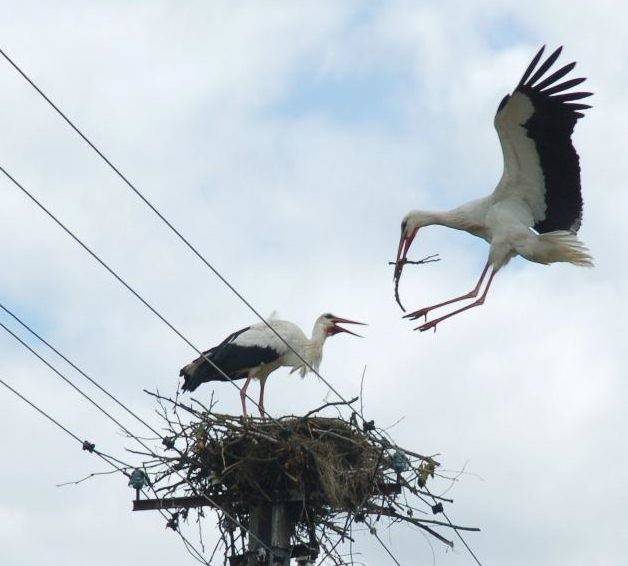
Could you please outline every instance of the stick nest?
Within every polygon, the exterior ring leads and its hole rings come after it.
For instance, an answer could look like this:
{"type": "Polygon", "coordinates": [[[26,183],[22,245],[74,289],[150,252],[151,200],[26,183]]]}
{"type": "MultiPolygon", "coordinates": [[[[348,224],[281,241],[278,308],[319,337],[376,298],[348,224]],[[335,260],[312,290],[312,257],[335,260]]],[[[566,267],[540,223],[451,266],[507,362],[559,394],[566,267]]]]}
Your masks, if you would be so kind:
{"type": "Polygon", "coordinates": [[[201,482],[208,476],[219,482],[234,498],[249,502],[281,500],[304,500],[320,509],[327,509],[331,512],[353,511],[377,491],[376,485],[385,481],[379,468],[380,450],[371,441],[367,434],[337,418],[314,417],[310,418],[287,418],[280,421],[245,421],[223,429],[216,436],[215,415],[206,415],[196,426],[196,441],[191,449],[193,453],[189,467],[190,479],[201,482]]]}
{"type": "MultiPolygon", "coordinates": [[[[233,556],[246,556],[250,551],[248,532],[252,508],[285,502],[292,518],[294,548],[304,544],[312,558],[322,549],[333,564],[348,564],[337,549],[340,542],[352,539],[352,525],[365,522],[373,534],[382,516],[396,522],[410,523],[449,546],[454,543],[435,530],[440,527],[473,530],[433,517],[443,511],[443,503],[454,501],[433,494],[427,486],[438,474],[438,462],[432,458],[397,446],[379,429],[353,412],[349,419],[319,416],[320,410],[339,403],[330,403],[301,417],[291,416],[274,419],[245,418],[217,413],[195,401],[191,405],[150,393],[158,400],[167,431],[161,450],[142,454],[151,458],[142,465],[152,479],[152,491],[162,499],[195,496],[201,499],[200,505],[213,507],[217,513],[222,545],[233,556]]],[[[187,519],[189,508],[183,506],[177,514],[187,519]]],[[[353,400],[343,405],[351,409],[353,400]]],[[[204,513],[200,506],[198,522],[204,513]]],[[[458,479],[440,476],[450,481],[458,479]]]]}

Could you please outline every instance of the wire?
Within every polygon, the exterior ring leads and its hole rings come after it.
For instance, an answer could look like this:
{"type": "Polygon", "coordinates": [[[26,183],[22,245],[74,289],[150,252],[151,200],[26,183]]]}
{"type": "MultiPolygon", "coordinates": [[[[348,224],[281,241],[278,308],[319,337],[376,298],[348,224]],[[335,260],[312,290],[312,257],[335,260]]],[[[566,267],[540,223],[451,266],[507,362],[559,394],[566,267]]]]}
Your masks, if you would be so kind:
{"type": "MultiPolygon", "coordinates": [[[[120,276],[67,227],[33,195],[0,165],[0,171],[16,186],[25,194],[76,242],[94,259],[112,275],[128,290],[165,324],[209,363],[222,375],[240,391],[242,390],[228,375],[190,341],[120,276]]],[[[132,437],[148,450],[141,440],[127,431],[127,429],[78,388],[55,368],[0,322],[0,326],[10,334],[44,363],[93,404],[109,417],[132,437]]],[[[270,551],[272,550],[253,533],[243,526],[236,518],[232,518],[229,514],[204,493],[199,493],[193,485],[177,471],[173,469],[192,489],[196,495],[204,497],[213,505],[218,508],[237,524],[243,528],[254,538],[270,551]]],[[[259,407],[258,403],[247,394],[246,397],[259,407]]],[[[274,422],[285,428],[283,424],[268,415],[274,422]]],[[[336,392],[342,400],[344,398],[336,392]]]]}
{"type": "MultiPolygon", "coordinates": [[[[42,97],[58,114],[119,177],[188,248],[197,258],[235,294],[237,298],[247,306],[255,315],[264,324],[296,355],[298,359],[332,391],[338,398],[347,403],[345,397],[309,363],[302,356],[259,312],[203,255],[144,195],[91,141],[73,122],[30,78],[0,47],[0,53],[7,61],[42,97]]],[[[199,354],[241,391],[243,390],[236,384],[202,352],[197,348],[183,335],[112,270],[46,209],[7,172],[4,168],[0,167],[1,171],[23,191],[93,257],[115,277],[164,323],[199,354]]],[[[259,407],[258,403],[247,394],[246,397],[259,407]]],[[[362,415],[358,415],[362,420],[366,422],[362,415]]]]}
{"type": "MultiPolygon", "coordinates": [[[[51,370],[102,412],[125,432],[145,449],[151,453],[151,450],[142,440],[132,433],[117,420],[95,402],[60,371],[51,364],[1,322],[0,327],[1,327],[34,355],[51,370]]],[[[216,508],[221,510],[226,516],[241,528],[247,531],[250,537],[256,540],[270,552],[272,552],[271,548],[247,528],[241,522],[222,507],[204,492],[199,492],[193,484],[178,470],[166,463],[172,472],[178,475],[192,490],[196,495],[205,499],[216,508]]],[[[163,437],[157,432],[158,437],[163,441],[163,437]]],[[[52,421],[59,425],[56,421],[52,421]]],[[[78,437],[74,437],[79,441],[78,437]]]]}
{"type": "MultiPolygon", "coordinates": [[[[37,411],[43,416],[78,442],[83,446],[86,441],[82,440],[75,434],[68,429],[68,428],[61,424],[42,409],[29,400],[8,384],[0,378],[0,383],[28,404],[37,411]]],[[[95,450],[92,451],[98,455],[101,454],[95,450]]]]}
{"type": "MultiPolygon", "coordinates": [[[[205,360],[242,394],[244,390],[229,376],[204,352],[203,352],[195,345],[146,300],[103,260],[94,252],[60,220],[47,208],[30,192],[11,175],[8,172],[4,167],[0,165],[0,171],[34,203],[43,211],[94,259],[112,275],[118,281],[136,298],[175,333],[179,337],[205,360]]],[[[265,414],[276,424],[285,430],[287,427],[267,413],[265,414]]],[[[244,392],[245,397],[250,400],[259,408],[259,403],[244,392]]],[[[272,330],[279,336],[274,329],[272,330]]]]}
{"type": "MultiPolygon", "coordinates": [[[[31,193],[11,175],[4,167],[0,165],[0,171],[34,203],[60,227],[96,261],[103,267],[137,299],[166,325],[180,338],[196,352],[199,356],[203,358],[230,383],[242,393],[242,388],[238,385],[202,351],[196,346],[159,312],[92,250],[62,222],[31,193]]],[[[244,395],[259,408],[259,403],[247,394],[244,395]]]]}
{"type": "MultiPolygon", "coordinates": [[[[0,53],[7,61],[61,117],[118,176],[167,226],[207,268],[213,272],[255,315],[262,322],[291,350],[307,369],[316,375],[339,399],[348,404],[344,396],[309,363],[303,357],[259,312],[203,255],[128,179],[91,141],[69,118],[30,78],[0,47],[0,53]]],[[[242,393],[241,388],[210,359],[196,347],[97,256],[11,176],[4,168],[0,167],[0,170],[45,212],[80,245],[121,283],[154,314],[220,373],[242,393]]],[[[250,400],[259,408],[259,404],[246,393],[246,398],[250,400]]],[[[363,422],[367,422],[362,415],[357,415],[363,422]]],[[[271,417],[274,422],[279,422],[271,417]]]]}
{"type": "MultiPolygon", "coordinates": [[[[24,328],[49,348],[84,377],[116,403],[123,408],[130,414],[160,438],[162,435],[108,391],[77,366],[61,352],[46,340],[15,314],[2,304],[0,302],[0,308],[8,314],[24,328]]],[[[205,564],[208,564],[198,549],[191,543],[187,539],[180,530],[177,530],[185,545],[187,550],[192,554],[195,559],[205,564]]],[[[164,519],[167,517],[166,513],[162,510],[158,510],[164,519]]],[[[122,427],[129,436],[138,439],[133,435],[127,430],[122,427]]]]}
{"type": "Polygon", "coordinates": [[[452,529],[455,531],[458,537],[476,562],[478,566],[482,566],[480,561],[469,545],[463,537],[459,531],[452,523],[449,518],[443,510],[442,513],[452,529]]]}
{"type": "MultiPolygon", "coordinates": [[[[186,337],[147,301],[116,272],[94,252],[30,192],[12,176],[8,172],[5,168],[0,165],[0,169],[10,181],[25,194],[60,227],[94,259],[112,275],[130,292],[178,336],[202,357],[217,371],[242,394],[244,390],[239,386],[210,358],[196,346],[186,337]]],[[[63,378],[60,373],[44,360],[5,326],[0,323],[2,327],[63,378]]],[[[266,413],[271,420],[286,431],[287,429],[285,425],[266,413]]],[[[110,415],[68,381],[72,386],[106,414],[110,415]]],[[[131,434],[116,420],[110,417],[130,435],[141,443],[135,436],[131,434]]],[[[245,393],[244,395],[256,405],[260,407],[257,401],[245,393]]],[[[179,472],[176,473],[184,480],[179,472]]],[[[141,444],[148,450],[147,446],[141,444]]],[[[216,507],[221,508],[216,505],[210,500],[216,507]]],[[[237,520],[233,521],[238,524],[237,520]]]]}
{"type": "Polygon", "coordinates": [[[11,330],[2,322],[0,320],[0,327],[6,331],[10,335],[24,347],[28,350],[35,356],[59,377],[63,380],[83,397],[117,425],[126,433],[131,437],[136,438],[130,431],[106,410],[102,407],[88,395],[84,392],[62,373],[11,330]]]}
{"type": "MultiPolygon", "coordinates": [[[[57,113],[119,177],[186,246],[207,268],[227,286],[230,291],[253,312],[255,316],[271,330],[297,357],[307,368],[326,384],[329,389],[340,399],[346,403],[346,399],[309,363],[301,355],[261,314],[205,257],[147,198],[104,154],[74,123],[30,78],[0,47],[0,53],[5,59],[36,91],[57,113]]],[[[136,296],[150,309],[187,342],[185,338],[145,302],[140,296],[136,296]]],[[[4,168],[2,171],[9,177],[4,168]]],[[[109,268],[103,263],[103,267],[109,268]]],[[[88,252],[92,252],[86,248],[88,252]]]]}
{"type": "Polygon", "coordinates": [[[39,340],[55,353],[80,374],[121,407],[124,409],[137,420],[145,426],[152,432],[158,436],[161,436],[159,432],[155,430],[152,426],[145,421],[107,390],[94,380],[74,363],[27,324],[14,313],[0,302],[0,308],[9,315],[31,334],[39,340]]]}
{"type": "MultiPolygon", "coordinates": [[[[118,176],[167,226],[207,268],[211,270],[255,315],[262,322],[291,350],[307,369],[316,375],[338,398],[347,403],[345,397],[308,362],[304,358],[259,312],[205,257],[129,180],[91,141],[69,118],[30,78],[0,47],[0,53],[9,63],[89,146],[118,176]]],[[[29,192],[8,173],[1,165],[0,170],[38,206],[47,214],[69,235],[138,299],[156,316],[201,356],[242,393],[241,388],[207,356],[193,344],[116,273],[49,211],[29,192]]],[[[246,398],[250,400],[259,408],[258,402],[245,393],[246,398]]],[[[363,416],[358,416],[365,422],[363,416]]]]}
{"type": "MultiPolygon", "coordinates": [[[[162,435],[151,426],[138,416],[84,371],[74,364],[70,359],[34,330],[14,313],[0,302],[0,308],[8,314],[24,328],[49,348],[62,359],[105,394],[148,428],[160,438],[163,439],[162,435]]],[[[144,448],[148,450],[148,448],[138,437],[134,435],[120,423],[105,411],[41,356],[0,322],[0,326],[18,341],[48,367],[93,404],[125,431],[129,437],[133,438],[141,444],[144,448]]],[[[10,389],[31,405],[80,442],[80,439],[48,415],[44,413],[33,404],[11,388],[10,389]]],[[[202,555],[184,536],[180,531],[178,531],[190,553],[199,555],[194,557],[198,560],[202,555]]],[[[387,552],[392,555],[390,551],[381,540],[377,537],[379,542],[383,545],[387,552]]],[[[132,466],[126,465],[124,466],[131,469],[132,466]]],[[[203,558],[202,563],[207,563],[203,558]]],[[[6,386],[9,387],[6,383],[2,383],[6,386]]],[[[162,511],[162,516],[165,516],[162,511]]]]}
{"type": "MultiPolygon", "coordinates": [[[[79,437],[42,409],[0,378],[0,383],[51,422],[67,434],[80,443],[84,450],[95,454],[116,470],[128,477],[131,477],[125,470],[133,467],[112,456],[103,453],[95,449],[94,444],[80,439],[79,437]],[[118,467],[114,462],[121,464],[123,468],[118,467]]],[[[202,555],[188,540],[178,529],[177,532],[184,542],[189,552],[194,551],[200,558],[203,563],[210,565],[204,559],[202,555]]],[[[162,517],[166,517],[164,512],[160,510],[162,517]]],[[[142,494],[146,495],[143,489],[142,494]]]]}
{"type": "Polygon", "coordinates": [[[374,528],[372,528],[371,532],[376,538],[380,544],[384,549],[397,566],[402,566],[399,562],[379,536],[374,528]]]}

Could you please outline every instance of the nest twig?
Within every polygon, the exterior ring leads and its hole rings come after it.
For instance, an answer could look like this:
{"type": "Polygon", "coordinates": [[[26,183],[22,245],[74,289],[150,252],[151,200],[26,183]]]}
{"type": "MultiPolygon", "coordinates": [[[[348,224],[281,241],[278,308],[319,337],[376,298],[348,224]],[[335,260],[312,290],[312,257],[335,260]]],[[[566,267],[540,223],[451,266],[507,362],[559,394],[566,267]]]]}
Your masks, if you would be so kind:
{"type": "Polygon", "coordinates": [[[451,547],[454,543],[435,529],[445,528],[479,530],[451,524],[447,521],[427,518],[442,511],[442,502],[452,501],[432,495],[427,485],[436,474],[439,464],[434,458],[397,447],[370,421],[359,426],[354,414],[350,420],[320,416],[320,411],[336,403],[328,403],[302,417],[288,416],[275,420],[240,417],[218,413],[194,400],[188,404],[150,392],[157,399],[167,430],[167,449],[148,454],[152,468],[152,485],[160,497],[169,498],[203,494],[221,503],[217,511],[223,548],[233,556],[242,556],[248,546],[246,528],[250,523],[251,509],[257,505],[282,502],[288,505],[294,524],[293,543],[315,546],[338,565],[348,564],[338,550],[340,541],[351,541],[352,523],[375,523],[385,516],[392,522],[403,522],[421,529],[451,547]]]}

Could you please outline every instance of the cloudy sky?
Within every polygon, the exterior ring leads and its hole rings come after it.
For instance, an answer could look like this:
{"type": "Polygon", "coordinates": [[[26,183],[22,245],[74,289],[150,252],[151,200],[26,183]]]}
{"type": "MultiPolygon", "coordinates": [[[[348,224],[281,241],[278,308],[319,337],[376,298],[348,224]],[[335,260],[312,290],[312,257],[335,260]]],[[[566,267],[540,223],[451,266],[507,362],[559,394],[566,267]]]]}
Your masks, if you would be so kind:
{"type": "MultiPolygon", "coordinates": [[[[438,456],[447,471],[467,470],[452,489],[451,519],[483,529],[467,538],[484,565],[622,564],[628,539],[625,438],[627,429],[626,332],[628,269],[625,259],[627,194],[622,171],[628,151],[628,45],[625,41],[626,10],[622,2],[512,1],[442,2],[321,2],[2,2],[0,46],[10,54],[262,314],[276,312],[308,329],[324,311],[369,322],[365,340],[340,335],[328,343],[321,371],[347,398],[357,393],[365,366],[365,413],[383,428],[404,417],[390,432],[401,445],[438,456]],[[515,259],[496,279],[486,305],[440,325],[436,334],[412,332],[393,300],[389,261],[396,250],[401,217],[412,208],[449,208],[491,191],[501,174],[501,155],[491,119],[500,100],[517,82],[530,59],[542,43],[565,46],[562,62],[577,61],[596,105],[578,125],[574,139],[582,160],[585,213],[580,235],[595,256],[595,270],[559,265],[544,267],[515,259]]],[[[207,347],[255,319],[250,310],[194,258],[7,64],[0,61],[0,163],[45,203],[197,345],[207,347]]],[[[0,179],[1,299],[87,371],[155,425],[154,405],[141,389],[176,390],[178,369],[195,353],[162,324],[4,178],[0,179]]],[[[132,493],[121,476],[98,478],[71,488],[54,486],[105,468],[6,390],[0,391],[3,464],[0,468],[0,557],[5,565],[194,564],[157,513],[131,514],[132,493]]],[[[128,459],[130,442],[6,333],[0,336],[0,376],[102,450],[128,459]]],[[[486,246],[465,234],[435,228],[423,231],[412,248],[415,257],[439,252],[442,262],[407,271],[400,290],[407,306],[419,308],[471,289],[485,261],[486,246]]],[[[406,528],[381,533],[401,564],[472,565],[461,544],[452,553],[406,528]]],[[[329,393],[323,382],[276,373],[268,382],[267,407],[273,415],[306,412],[329,393]]],[[[378,544],[360,536],[361,561],[370,565],[393,564],[378,544]]],[[[222,411],[240,411],[238,394],[226,384],[215,388],[222,411]]],[[[146,432],[111,407],[138,435],[146,432]]]]}

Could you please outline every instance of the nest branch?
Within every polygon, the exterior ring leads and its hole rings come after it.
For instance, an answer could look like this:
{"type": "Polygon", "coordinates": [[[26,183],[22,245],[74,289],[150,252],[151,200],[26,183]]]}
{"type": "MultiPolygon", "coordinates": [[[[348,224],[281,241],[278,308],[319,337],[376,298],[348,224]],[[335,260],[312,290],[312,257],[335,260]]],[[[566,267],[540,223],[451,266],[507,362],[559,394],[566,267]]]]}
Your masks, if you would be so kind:
{"type": "MultiPolygon", "coordinates": [[[[328,402],[302,416],[286,416],[273,421],[252,417],[246,418],[214,412],[213,400],[208,407],[194,399],[188,404],[146,390],[159,404],[168,442],[153,452],[137,452],[150,460],[152,485],[160,497],[182,498],[200,494],[221,502],[221,507],[215,509],[220,527],[221,548],[236,558],[244,556],[248,543],[247,528],[251,520],[250,513],[255,506],[277,503],[285,504],[291,517],[293,544],[324,551],[336,565],[349,564],[339,550],[341,543],[354,540],[351,535],[353,523],[370,524],[385,516],[391,523],[402,522],[420,529],[448,546],[454,544],[434,529],[479,530],[433,519],[415,517],[414,513],[439,513],[438,506],[449,500],[432,495],[426,485],[433,480],[440,464],[432,457],[396,446],[385,433],[372,425],[359,427],[355,418],[327,417],[319,415],[323,410],[340,405],[351,406],[358,398],[345,402],[328,402]]],[[[188,509],[179,511],[187,517],[188,509]]]]}

